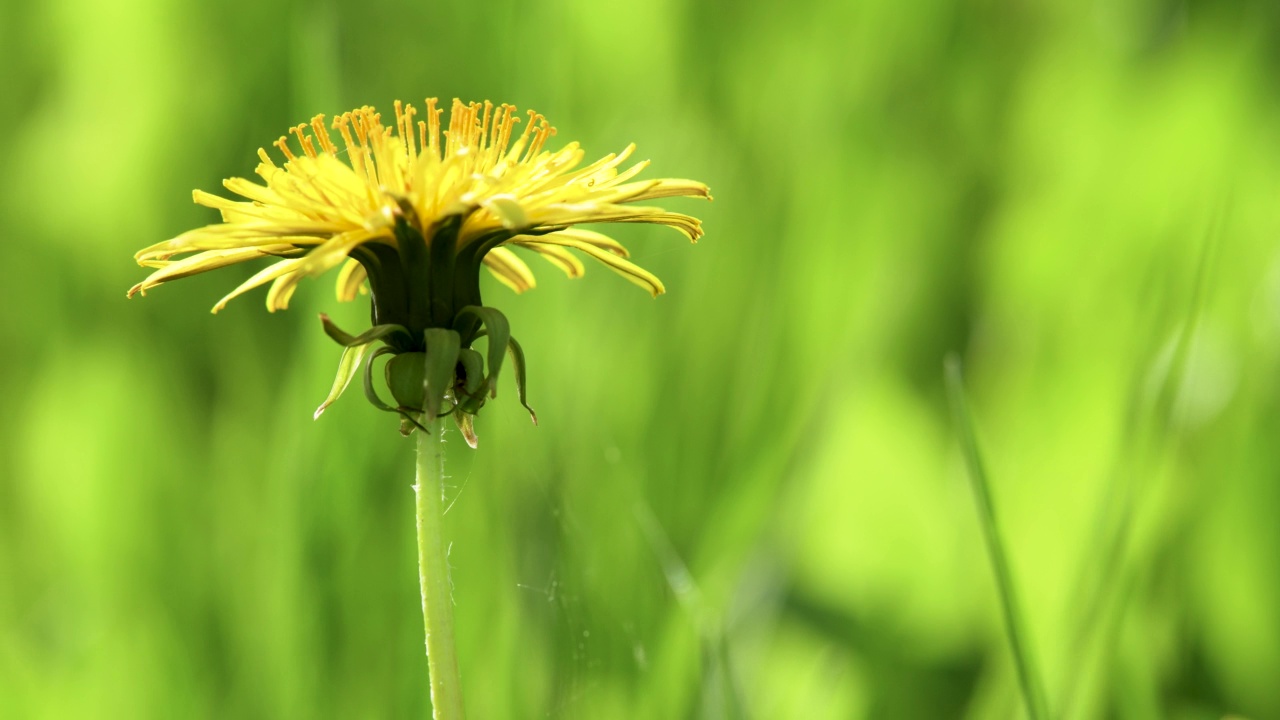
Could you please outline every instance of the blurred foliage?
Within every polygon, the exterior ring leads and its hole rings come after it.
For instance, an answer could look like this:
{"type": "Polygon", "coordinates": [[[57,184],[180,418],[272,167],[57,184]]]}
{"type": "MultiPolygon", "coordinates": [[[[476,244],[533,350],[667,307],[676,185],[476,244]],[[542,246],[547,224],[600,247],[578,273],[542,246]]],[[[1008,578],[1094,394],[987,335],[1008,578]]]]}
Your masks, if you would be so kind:
{"type": "Polygon", "coordinates": [[[10,138],[0,172],[0,331],[0,717],[223,718],[426,717],[428,701],[414,551],[411,445],[355,392],[312,423],[338,358],[315,313],[358,329],[368,310],[335,303],[329,282],[306,283],[288,313],[263,313],[260,292],[211,317],[208,308],[252,269],[221,270],[126,302],[134,250],[212,219],[188,194],[253,170],[255,150],[313,114],[439,95],[534,106],[596,156],[636,141],[655,175],[709,182],[716,203],[681,205],[705,218],[708,237],[694,248],[660,229],[624,228],[618,235],[670,288],[657,302],[598,266],[577,282],[543,270],[538,289],[520,297],[490,283],[485,299],[506,312],[529,357],[533,428],[508,383],[479,418],[480,450],[452,443],[450,534],[465,695],[473,718],[834,718],[1013,717],[1022,712],[993,582],[943,394],[942,357],[960,352],[1033,644],[1055,712],[1064,717],[1280,717],[1280,451],[1280,291],[1279,9],[1273,2],[932,0],[469,3],[330,2],[0,2],[1,120],[10,138]]]}

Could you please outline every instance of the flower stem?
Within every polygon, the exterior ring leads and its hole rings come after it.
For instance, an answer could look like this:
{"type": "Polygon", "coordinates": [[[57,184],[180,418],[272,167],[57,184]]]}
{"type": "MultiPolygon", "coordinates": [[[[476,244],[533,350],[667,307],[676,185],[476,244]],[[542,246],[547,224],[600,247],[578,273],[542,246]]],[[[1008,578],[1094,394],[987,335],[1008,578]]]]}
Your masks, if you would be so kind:
{"type": "Polygon", "coordinates": [[[431,434],[418,430],[415,492],[420,583],[434,720],[462,720],[464,716],[455,642],[452,590],[446,548],[442,534],[444,459],[443,424],[438,419],[428,425],[431,434]]]}

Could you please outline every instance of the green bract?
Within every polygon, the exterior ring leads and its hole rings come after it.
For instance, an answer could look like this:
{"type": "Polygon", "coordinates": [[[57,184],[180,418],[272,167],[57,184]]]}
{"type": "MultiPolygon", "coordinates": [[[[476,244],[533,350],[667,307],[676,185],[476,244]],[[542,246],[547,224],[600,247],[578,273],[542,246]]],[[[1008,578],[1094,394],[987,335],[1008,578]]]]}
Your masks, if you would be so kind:
{"type": "Polygon", "coordinates": [[[400,414],[402,434],[425,429],[431,419],[451,413],[472,448],[477,444],[471,420],[489,398],[496,397],[498,376],[507,353],[515,369],[519,399],[536,424],[536,414],[528,407],[523,351],[510,335],[508,319],[496,309],[480,304],[479,273],[485,246],[494,247],[510,235],[496,232],[491,240],[456,252],[458,217],[447,218],[435,227],[429,242],[414,227],[411,207],[403,207],[396,223],[396,246],[369,244],[352,254],[364,266],[370,287],[373,328],[355,337],[339,328],[325,315],[320,316],[326,333],[344,347],[331,391],[314,415],[318,416],[343,393],[363,364],[366,395],[375,407],[400,414]],[[395,405],[387,404],[378,394],[372,380],[375,359],[390,354],[384,376],[395,405]],[[488,347],[484,356],[470,346],[483,337],[488,347]]]}

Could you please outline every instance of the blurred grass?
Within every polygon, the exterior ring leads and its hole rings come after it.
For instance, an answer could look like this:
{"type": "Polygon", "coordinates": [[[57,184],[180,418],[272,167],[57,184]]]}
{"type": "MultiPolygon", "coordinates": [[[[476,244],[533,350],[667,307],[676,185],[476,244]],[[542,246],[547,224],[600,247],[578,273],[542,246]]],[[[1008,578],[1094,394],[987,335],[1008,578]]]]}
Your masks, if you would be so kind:
{"type": "Polygon", "coordinates": [[[540,271],[538,289],[519,298],[492,283],[485,300],[504,309],[529,358],[533,429],[508,384],[479,420],[480,451],[450,448],[456,501],[448,516],[464,688],[473,717],[582,717],[1010,717],[1021,709],[938,367],[947,351],[963,354],[1011,561],[1052,701],[1070,695],[1072,717],[1280,717],[1279,453],[1280,255],[1277,251],[1279,12],[1267,2],[834,2],[488,3],[484,5],[189,2],[0,2],[1,119],[11,139],[0,172],[0,330],[0,717],[424,717],[426,706],[412,520],[412,451],[388,419],[351,395],[311,422],[339,356],[314,319],[321,310],[355,329],[367,310],[336,304],[325,281],[303,287],[289,313],[265,314],[256,295],[213,317],[206,310],[250,270],[196,277],[126,303],[123,291],[142,276],[130,254],[211,218],[188,193],[252,171],[255,150],[311,114],[432,95],[513,102],[546,113],[568,139],[599,155],[636,141],[656,176],[701,178],[717,201],[697,208],[709,234],[696,248],[656,229],[626,228],[618,235],[670,288],[657,302],[598,267],[576,283],[540,271]],[[1098,528],[1121,524],[1113,572],[1097,561],[1098,528]],[[690,614],[669,580],[684,566],[701,610],[690,614]],[[1094,619],[1077,599],[1101,582],[1108,598],[1094,619]]]}
{"type": "Polygon", "coordinates": [[[1033,654],[1015,582],[1009,571],[1008,544],[1003,540],[988,477],[976,436],[972,414],[966,398],[962,367],[958,357],[952,353],[944,362],[944,377],[953,420],[974,496],[979,523],[982,528],[986,550],[998,591],[1004,630],[1016,668],[1026,713],[1034,720],[1046,720],[1050,712],[1043,681],[1033,654]]]}

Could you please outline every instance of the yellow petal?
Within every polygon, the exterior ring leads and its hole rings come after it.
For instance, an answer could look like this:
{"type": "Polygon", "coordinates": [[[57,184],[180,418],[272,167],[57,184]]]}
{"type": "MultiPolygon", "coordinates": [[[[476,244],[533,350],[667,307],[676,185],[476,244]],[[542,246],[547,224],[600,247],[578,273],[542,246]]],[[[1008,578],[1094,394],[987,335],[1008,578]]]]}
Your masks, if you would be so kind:
{"type": "Polygon", "coordinates": [[[349,302],[355,299],[358,294],[367,294],[367,289],[363,286],[367,276],[364,266],[354,259],[348,259],[340,271],[336,282],[337,300],[344,302],[349,302]]]}
{"type": "Polygon", "coordinates": [[[587,179],[588,187],[595,189],[604,189],[613,188],[624,183],[641,172],[651,163],[647,159],[637,163],[620,173],[614,167],[605,172],[587,179]]]}
{"type": "Polygon", "coordinates": [[[655,275],[624,259],[593,244],[575,239],[563,233],[554,233],[524,241],[530,244],[545,244],[560,245],[574,248],[594,258],[635,284],[648,290],[654,298],[665,292],[665,287],[655,275]]]}
{"type": "Polygon", "coordinates": [[[582,277],[586,271],[582,262],[568,250],[563,247],[546,244],[514,242],[518,246],[524,247],[536,252],[565,273],[570,278],[582,277]]]}
{"type": "MultiPolygon", "coordinates": [[[[176,261],[151,261],[158,270],[130,289],[128,293],[130,297],[138,293],[145,295],[146,291],[163,283],[269,255],[263,248],[237,248],[231,249],[207,251],[176,261]]],[[[273,250],[284,251],[291,249],[287,244],[279,246],[270,246],[273,250]]]]}
{"type": "Polygon", "coordinates": [[[612,170],[616,171],[616,167],[628,159],[634,152],[636,148],[635,143],[631,143],[623,149],[620,153],[608,155],[596,162],[583,168],[566,179],[569,183],[582,179],[591,177],[612,170]]]}
{"type": "Polygon", "coordinates": [[[304,264],[299,268],[300,272],[313,276],[321,274],[343,262],[355,248],[381,235],[383,231],[360,229],[336,235],[314,249],[306,257],[299,259],[304,264]]]}
{"type": "Polygon", "coordinates": [[[302,279],[301,273],[293,272],[277,278],[272,284],[267,294],[266,305],[269,312],[287,309],[289,300],[296,290],[298,282],[302,279]]]}
{"type": "MultiPolygon", "coordinates": [[[[672,179],[662,179],[654,181],[641,181],[613,187],[613,192],[618,193],[620,197],[625,197],[625,202],[635,202],[670,197],[690,197],[711,200],[711,196],[707,185],[692,180],[672,179]]],[[[610,200],[610,202],[619,202],[619,200],[610,200]]]]}
{"type": "Polygon", "coordinates": [[[696,241],[702,234],[700,221],[686,214],[669,212],[657,207],[642,207],[590,201],[575,203],[552,203],[540,208],[532,215],[536,226],[567,226],[585,223],[626,222],[667,225],[679,231],[691,240],[696,241]]]}
{"type": "Polygon", "coordinates": [[[501,247],[495,247],[486,254],[483,262],[497,279],[519,294],[529,289],[536,287],[536,281],[532,272],[522,260],[508,249],[501,247]]]}
{"type": "Polygon", "coordinates": [[[489,197],[481,201],[481,205],[496,217],[502,224],[505,229],[520,229],[527,228],[529,224],[527,216],[521,205],[513,195],[507,194],[502,194],[489,197]]]}
{"type": "Polygon", "coordinates": [[[278,206],[282,204],[283,200],[280,195],[268,186],[264,186],[244,178],[234,177],[223,180],[223,185],[226,189],[249,200],[271,206],[278,206]]]}
{"type": "Polygon", "coordinates": [[[686,214],[660,211],[642,216],[624,217],[604,221],[611,222],[657,224],[668,226],[682,233],[692,242],[696,242],[704,234],[701,228],[701,220],[686,214]]]}
{"type": "Polygon", "coordinates": [[[196,204],[219,210],[224,223],[249,223],[292,224],[313,222],[314,218],[296,210],[274,204],[265,204],[258,202],[235,201],[197,189],[193,191],[193,200],[196,204]]]}
{"type": "Polygon", "coordinates": [[[230,300],[248,291],[266,283],[274,280],[286,274],[297,272],[300,263],[304,262],[306,258],[284,260],[273,264],[253,276],[223,298],[213,307],[212,312],[216,313],[225,307],[230,300]]]}
{"type": "Polygon", "coordinates": [[[547,161],[538,165],[538,172],[530,173],[530,178],[520,184],[518,195],[523,198],[547,195],[564,189],[593,176],[606,174],[627,158],[636,149],[633,143],[618,154],[610,154],[592,164],[571,173],[567,172],[579,163],[584,155],[576,142],[568,145],[558,153],[545,159],[547,161]]]}
{"type": "Polygon", "coordinates": [[[624,258],[630,257],[630,253],[622,244],[610,237],[601,233],[578,228],[569,228],[552,234],[590,244],[624,258]]]}
{"type": "Polygon", "coordinates": [[[298,227],[283,227],[270,223],[213,224],[186,232],[177,237],[145,248],[134,256],[139,261],[158,259],[166,259],[172,255],[198,251],[258,247],[285,244],[304,246],[322,244],[332,237],[332,233],[314,234],[306,232],[297,232],[298,227]]]}

